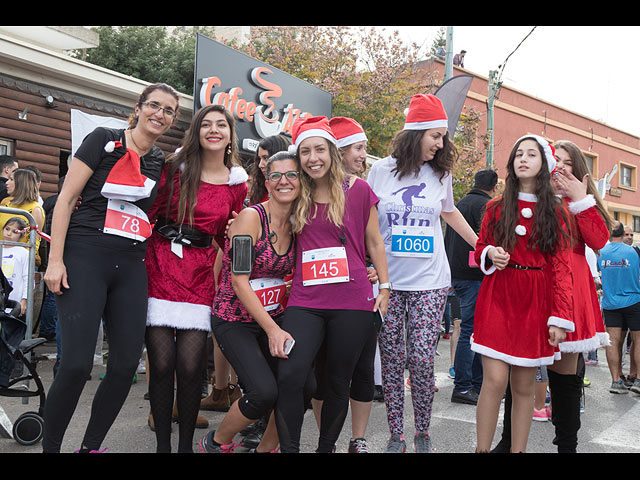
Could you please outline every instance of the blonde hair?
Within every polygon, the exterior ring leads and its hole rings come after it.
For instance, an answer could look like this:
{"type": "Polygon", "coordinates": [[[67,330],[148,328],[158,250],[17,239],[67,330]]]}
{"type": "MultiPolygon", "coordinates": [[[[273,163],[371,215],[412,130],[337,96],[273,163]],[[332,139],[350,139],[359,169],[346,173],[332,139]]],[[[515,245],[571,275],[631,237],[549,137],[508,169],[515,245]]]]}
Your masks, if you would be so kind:
{"type": "MultiPolygon", "coordinates": [[[[324,139],[328,145],[331,162],[331,165],[328,173],[329,177],[329,199],[327,211],[327,219],[338,227],[342,227],[345,205],[345,198],[343,186],[346,177],[344,172],[342,159],[337,147],[331,142],[324,139]]],[[[293,229],[294,233],[300,233],[303,229],[317,213],[317,205],[314,204],[313,197],[313,193],[315,186],[311,178],[302,168],[298,151],[296,158],[300,172],[300,182],[301,192],[293,216],[293,229]]]]}

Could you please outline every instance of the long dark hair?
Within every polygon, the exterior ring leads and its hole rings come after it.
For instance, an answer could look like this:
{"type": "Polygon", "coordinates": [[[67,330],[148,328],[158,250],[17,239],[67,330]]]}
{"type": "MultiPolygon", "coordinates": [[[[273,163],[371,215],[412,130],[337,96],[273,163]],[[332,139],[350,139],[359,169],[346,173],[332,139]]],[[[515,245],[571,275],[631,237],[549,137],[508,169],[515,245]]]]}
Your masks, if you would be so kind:
{"type": "MultiPolygon", "coordinates": [[[[267,193],[265,185],[265,178],[262,171],[259,167],[260,159],[258,156],[258,149],[256,149],[256,154],[250,169],[250,174],[253,179],[251,189],[249,196],[251,204],[256,204],[261,202],[267,193]]],[[[287,137],[283,135],[275,135],[264,138],[259,144],[257,148],[262,148],[268,152],[268,156],[271,157],[277,153],[282,151],[286,151],[291,143],[287,137]]]]}
{"type": "MultiPolygon", "coordinates": [[[[421,141],[423,136],[429,130],[403,130],[397,133],[392,143],[392,151],[391,155],[396,159],[397,164],[393,171],[397,175],[398,179],[402,179],[406,175],[413,174],[416,178],[424,161],[422,154],[421,141]]],[[[437,151],[434,157],[429,163],[441,182],[444,176],[452,171],[454,165],[458,157],[458,150],[449,138],[448,131],[443,138],[443,148],[437,151]]]]}
{"type": "Polygon", "coordinates": [[[516,143],[511,151],[507,165],[507,173],[503,195],[487,204],[487,213],[493,215],[489,225],[493,230],[496,244],[502,247],[508,252],[512,252],[517,242],[517,236],[515,229],[518,223],[520,213],[518,207],[519,181],[514,169],[514,161],[519,145],[525,140],[534,140],[542,159],[542,165],[536,177],[535,191],[536,201],[533,214],[534,220],[533,230],[528,243],[528,248],[537,249],[543,253],[553,253],[562,242],[570,243],[570,226],[567,214],[560,199],[554,194],[550,181],[550,174],[547,164],[547,159],[542,148],[535,138],[525,137],[516,143]],[[502,205],[501,217],[495,221],[497,205],[502,205]],[[562,225],[559,218],[559,212],[564,224],[562,225]]]}
{"type": "MultiPolygon", "coordinates": [[[[580,148],[572,142],[565,140],[561,140],[553,143],[556,150],[561,149],[565,150],[571,159],[572,163],[572,170],[573,174],[578,180],[582,180],[589,172],[585,157],[580,148]]],[[[613,220],[603,204],[603,202],[590,175],[587,181],[587,193],[592,194],[596,202],[596,208],[603,219],[609,231],[613,229],[613,220]]]]}
{"type": "Polygon", "coordinates": [[[169,167],[166,186],[169,190],[169,205],[173,196],[174,178],[179,169],[180,183],[178,214],[178,223],[183,223],[188,209],[189,224],[193,224],[193,213],[197,200],[197,196],[201,178],[202,162],[200,151],[200,131],[201,125],[206,115],[213,111],[223,113],[230,128],[230,141],[231,151],[225,149],[224,160],[224,165],[228,168],[241,165],[238,156],[237,139],[234,118],[223,105],[208,105],[198,110],[195,114],[191,124],[185,135],[182,148],[178,152],[171,155],[167,160],[169,167]]]}

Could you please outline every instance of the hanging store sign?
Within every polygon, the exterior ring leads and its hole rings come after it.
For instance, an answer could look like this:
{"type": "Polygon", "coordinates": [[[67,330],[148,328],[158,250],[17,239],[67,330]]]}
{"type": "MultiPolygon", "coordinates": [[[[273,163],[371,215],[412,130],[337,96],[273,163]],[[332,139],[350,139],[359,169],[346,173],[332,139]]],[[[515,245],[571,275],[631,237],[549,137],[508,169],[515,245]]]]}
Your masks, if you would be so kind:
{"type": "Polygon", "coordinates": [[[236,130],[240,145],[244,151],[254,152],[260,140],[269,136],[281,134],[291,135],[291,127],[296,119],[305,117],[323,115],[331,118],[331,94],[288,74],[205,36],[197,34],[194,84],[194,110],[212,104],[222,104],[233,114],[236,121],[236,130]]]}

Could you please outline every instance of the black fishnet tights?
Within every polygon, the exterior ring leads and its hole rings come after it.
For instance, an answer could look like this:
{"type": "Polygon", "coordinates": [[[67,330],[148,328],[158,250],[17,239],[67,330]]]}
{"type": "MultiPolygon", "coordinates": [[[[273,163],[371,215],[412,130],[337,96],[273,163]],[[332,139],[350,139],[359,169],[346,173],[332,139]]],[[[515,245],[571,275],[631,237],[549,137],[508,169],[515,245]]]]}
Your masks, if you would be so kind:
{"type": "Polygon", "coordinates": [[[174,400],[174,373],[177,380],[177,405],[179,416],[179,431],[178,452],[192,452],[194,431],[201,400],[202,373],[206,351],[207,332],[198,330],[180,330],[162,327],[147,327],[145,340],[148,356],[147,374],[149,375],[149,393],[151,409],[155,425],[158,453],[166,453],[171,451],[171,425],[174,400]]]}

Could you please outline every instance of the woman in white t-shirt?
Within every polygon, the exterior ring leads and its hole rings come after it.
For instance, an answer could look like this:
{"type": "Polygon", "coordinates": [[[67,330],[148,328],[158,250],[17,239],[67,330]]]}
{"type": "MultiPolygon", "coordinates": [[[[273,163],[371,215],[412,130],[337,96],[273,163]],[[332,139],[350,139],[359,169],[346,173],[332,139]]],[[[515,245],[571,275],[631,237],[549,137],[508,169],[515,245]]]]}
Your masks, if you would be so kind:
{"type": "Polygon", "coordinates": [[[367,180],[380,200],[378,211],[380,229],[384,240],[392,288],[387,315],[379,336],[383,378],[383,388],[391,436],[387,448],[388,453],[405,452],[404,429],[404,390],[405,338],[408,342],[407,355],[416,431],[414,442],[416,452],[428,452],[432,450],[429,430],[435,383],[433,370],[435,351],[451,277],[444,246],[440,216],[471,245],[475,246],[477,236],[454,205],[451,170],[458,153],[447,135],[447,117],[440,100],[432,95],[415,95],[411,101],[405,125],[394,139],[392,155],[374,163],[367,180]],[[404,325],[408,315],[408,335],[405,337],[404,325]]]}

